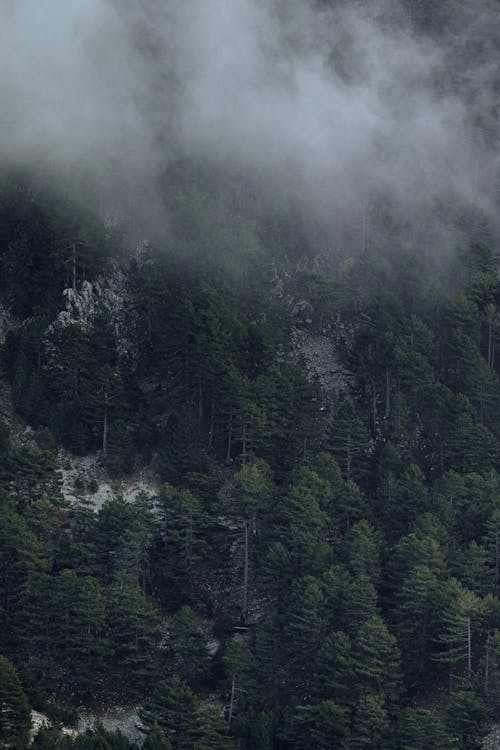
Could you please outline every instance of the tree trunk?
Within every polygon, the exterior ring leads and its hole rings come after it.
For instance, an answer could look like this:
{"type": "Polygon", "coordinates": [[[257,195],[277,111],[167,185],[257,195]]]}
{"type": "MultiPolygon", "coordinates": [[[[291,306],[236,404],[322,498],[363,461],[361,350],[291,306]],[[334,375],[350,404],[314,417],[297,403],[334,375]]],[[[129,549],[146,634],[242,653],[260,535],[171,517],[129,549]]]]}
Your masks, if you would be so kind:
{"type": "Polygon", "coordinates": [[[490,648],[490,632],[488,631],[486,646],[485,665],[485,674],[484,689],[486,696],[488,696],[489,684],[489,670],[490,648]]]}
{"type": "Polygon", "coordinates": [[[248,589],[249,567],[249,519],[246,515],[244,525],[244,574],[243,597],[243,622],[246,624],[248,616],[248,589]]]}
{"type": "Polygon", "coordinates": [[[376,390],[375,383],[376,382],[372,381],[372,412],[373,426],[374,434],[376,431],[377,410],[376,405],[376,390]]]}
{"type": "Polygon", "coordinates": [[[202,386],[200,380],[198,387],[198,427],[199,431],[201,429],[203,414],[202,386]]]}
{"type": "Polygon", "coordinates": [[[235,681],[235,672],[233,672],[232,677],[231,693],[230,700],[229,712],[228,721],[228,726],[230,727],[232,720],[234,711],[235,695],[236,688],[235,681]]]}
{"type": "Polygon", "coordinates": [[[351,433],[349,429],[347,437],[347,456],[346,471],[346,475],[347,481],[350,481],[351,475],[351,464],[352,460],[351,443],[351,433]]]}
{"type": "Polygon", "coordinates": [[[389,368],[386,368],[385,397],[386,395],[385,402],[386,400],[385,409],[385,419],[388,419],[390,412],[390,387],[389,368]]]}
{"type": "Polygon", "coordinates": [[[499,538],[498,527],[495,530],[495,597],[498,598],[498,587],[500,571],[500,555],[499,542],[499,538]]]}
{"type": "Polygon", "coordinates": [[[102,451],[104,457],[107,453],[108,429],[108,396],[106,391],[104,395],[104,408],[103,423],[102,446],[102,451]]]}
{"type": "Polygon", "coordinates": [[[468,678],[471,678],[472,665],[471,663],[472,659],[471,648],[471,620],[470,615],[467,619],[467,670],[468,678]]]}
{"type": "Polygon", "coordinates": [[[490,319],[488,322],[488,364],[491,368],[492,364],[492,324],[490,319]]]}
{"type": "Polygon", "coordinates": [[[231,458],[232,440],[233,422],[232,407],[229,414],[228,429],[227,443],[226,458],[226,464],[229,464],[231,458]]]}
{"type": "Polygon", "coordinates": [[[244,466],[246,463],[246,450],[247,446],[246,435],[246,425],[243,426],[242,445],[242,462],[244,466]]]}
{"type": "Polygon", "coordinates": [[[208,450],[210,451],[212,447],[214,430],[214,397],[212,396],[210,404],[210,420],[208,438],[208,450]]]}

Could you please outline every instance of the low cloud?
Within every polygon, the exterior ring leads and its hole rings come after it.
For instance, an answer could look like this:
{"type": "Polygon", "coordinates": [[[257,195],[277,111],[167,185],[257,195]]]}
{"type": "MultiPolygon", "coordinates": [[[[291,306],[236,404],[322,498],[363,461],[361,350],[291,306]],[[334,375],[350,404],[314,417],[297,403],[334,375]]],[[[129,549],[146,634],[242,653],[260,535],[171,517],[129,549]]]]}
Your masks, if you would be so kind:
{"type": "Polygon", "coordinates": [[[375,200],[385,199],[407,219],[432,210],[432,206],[454,195],[459,201],[473,202],[493,216],[498,165],[496,128],[493,115],[496,75],[487,54],[500,40],[499,21],[488,1],[477,7],[473,22],[458,3],[449,35],[427,35],[417,29],[401,4],[383,5],[346,4],[342,7],[296,0],[211,0],[157,1],[61,0],[4,0],[0,14],[0,159],[6,164],[47,164],[57,172],[84,166],[105,181],[106,171],[134,186],[155,185],[166,164],[180,153],[239,171],[261,181],[264,190],[292,192],[310,214],[332,222],[375,200]],[[478,127],[476,113],[492,120],[478,127]],[[459,49],[467,49],[468,60],[459,59],[459,49]]]}

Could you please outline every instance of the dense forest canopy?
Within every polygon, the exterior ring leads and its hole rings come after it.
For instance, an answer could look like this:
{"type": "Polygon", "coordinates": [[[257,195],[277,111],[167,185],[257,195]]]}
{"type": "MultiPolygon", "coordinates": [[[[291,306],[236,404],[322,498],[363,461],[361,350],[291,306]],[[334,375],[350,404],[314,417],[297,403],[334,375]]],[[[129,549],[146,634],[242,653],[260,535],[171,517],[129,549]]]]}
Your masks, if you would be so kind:
{"type": "Polygon", "coordinates": [[[60,733],[82,707],[138,703],[146,750],[339,750],[479,749],[490,722],[500,719],[500,336],[498,100],[500,77],[494,62],[500,43],[500,7],[496,0],[375,2],[239,0],[229,3],[81,0],[67,4],[16,0],[0,10],[0,83],[0,650],[0,743],[22,747],[28,740],[30,706],[49,715],[53,725],[34,738],[38,750],[133,750],[130,740],[101,726],[73,738],[60,733]],[[156,479],[155,489],[126,500],[118,490],[99,507],[89,502],[103,476],[117,488],[146,470],[156,479]],[[99,471],[79,477],[69,495],[60,478],[68,457],[94,456],[99,471]]]}

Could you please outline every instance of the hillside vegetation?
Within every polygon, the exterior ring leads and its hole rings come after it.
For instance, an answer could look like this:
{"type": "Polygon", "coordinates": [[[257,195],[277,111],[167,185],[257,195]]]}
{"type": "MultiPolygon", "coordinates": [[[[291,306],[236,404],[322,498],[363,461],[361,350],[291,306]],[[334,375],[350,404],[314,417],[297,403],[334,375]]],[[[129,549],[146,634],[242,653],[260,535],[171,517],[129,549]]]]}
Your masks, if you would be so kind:
{"type": "MultiPolygon", "coordinates": [[[[63,176],[57,168],[0,164],[0,744],[26,747],[30,707],[48,714],[55,725],[36,735],[35,750],[133,750],[128,739],[101,726],[76,738],[60,735],[57,724],[74,722],[77,709],[117,704],[140,706],[146,750],[466,750],[480,748],[489,724],[500,717],[500,295],[495,96],[480,98],[471,60],[488,70],[488,95],[499,88],[489,62],[500,30],[471,24],[468,48],[459,45],[458,2],[385,3],[380,24],[406,23],[415,38],[447,52],[447,75],[426,81],[431,104],[460,97],[482,174],[465,183],[471,152],[444,149],[451,185],[437,184],[442,163],[420,165],[437,191],[428,193],[415,163],[397,178],[391,154],[405,143],[375,138],[377,161],[364,173],[358,161],[343,185],[317,162],[315,187],[306,171],[294,180],[290,153],[277,168],[265,164],[266,142],[254,161],[197,151],[167,131],[157,138],[168,157],[156,165],[155,202],[147,213],[127,180],[102,197],[102,173],[91,175],[79,164],[63,176]],[[159,491],[126,502],[118,493],[97,510],[87,502],[97,477],[83,476],[71,503],[62,493],[59,456],[93,456],[110,481],[126,481],[145,469],[157,478],[159,491]],[[371,189],[354,191],[363,173],[371,189]]],[[[342,89],[362,92],[365,60],[348,34],[329,50],[328,65],[342,89]]],[[[405,129],[418,120],[382,85],[405,129]]],[[[345,4],[316,2],[315,12],[345,4]]],[[[429,116],[436,131],[448,121],[429,116]]],[[[138,47],[154,59],[155,45],[138,47]]]]}

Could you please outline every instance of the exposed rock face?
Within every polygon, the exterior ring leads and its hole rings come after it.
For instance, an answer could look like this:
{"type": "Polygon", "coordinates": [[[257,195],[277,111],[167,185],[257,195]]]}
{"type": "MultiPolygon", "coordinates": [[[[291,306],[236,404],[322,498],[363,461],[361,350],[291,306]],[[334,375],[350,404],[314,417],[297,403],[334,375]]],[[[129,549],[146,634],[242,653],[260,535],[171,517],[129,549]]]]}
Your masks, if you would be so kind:
{"type": "Polygon", "coordinates": [[[145,734],[140,728],[142,725],[138,712],[140,707],[114,706],[100,711],[91,712],[81,711],[78,726],[78,731],[82,732],[93,727],[96,722],[101,722],[105,728],[110,731],[120,730],[129,740],[139,745],[143,744],[145,738],[145,734]]]}
{"type": "MultiPolygon", "coordinates": [[[[37,711],[32,711],[31,716],[31,727],[29,735],[29,742],[32,743],[35,737],[42,728],[46,728],[51,726],[51,722],[47,715],[37,711]]],[[[62,735],[74,737],[79,733],[77,729],[61,726],[60,731],[62,735]]]]}
{"type": "Polygon", "coordinates": [[[294,328],[292,335],[293,343],[297,352],[301,354],[305,362],[309,376],[317,378],[327,399],[331,403],[335,403],[340,394],[349,388],[349,374],[339,359],[337,340],[329,333],[318,333],[300,328],[294,328]]]}
{"type": "Polygon", "coordinates": [[[68,288],[63,291],[65,306],[48,327],[45,336],[45,346],[49,361],[57,359],[57,340],[63,330],[70,325],[77,325],[87,334],[92,328],[99,312],[106,311],[112,327],[118,355],[123,358],[134,359],[137,355],[134,339],[136,318],[130,300],[127,275],[117,263],[112,263],[108,273],[94,282],[83,281],[78,289],[68,288]]]}
{"type": "Polygon", "coordinates": [[[100,454],[93,454],[82,457],[76,456],[63,449],[59,449],[58,458],[63,482],[62,490],[65,500],[71,505],[82,503],[88,504],[97,512],[101,509],[105,502],[115,496],[120,495],[127,501],[134,502],[140,495],[155,496],[159,490],[159,482],[152,472],[145,469],[137,475],[120,481],[110,479],[100,463],[100,454]]]}

